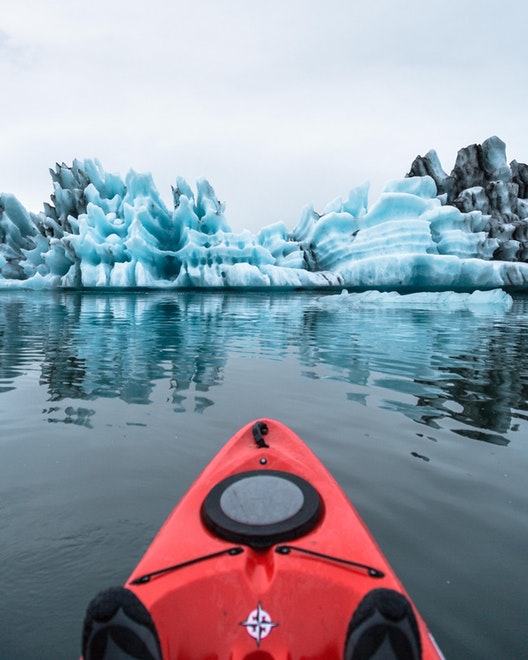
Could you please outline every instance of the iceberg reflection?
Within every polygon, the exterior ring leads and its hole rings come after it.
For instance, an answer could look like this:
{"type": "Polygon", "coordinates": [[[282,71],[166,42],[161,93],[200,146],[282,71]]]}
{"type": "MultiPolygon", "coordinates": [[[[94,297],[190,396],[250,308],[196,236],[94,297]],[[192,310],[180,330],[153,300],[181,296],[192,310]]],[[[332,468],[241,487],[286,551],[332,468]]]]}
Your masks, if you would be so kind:
{"type": "Polygon", "coordinates": [[[514,428],[514,420],[528,418],[528,338],[525,300],[517,299],[511,311],[503,305],[451,307],[371,304],[366,306],[335,304],[344,296],[329,296],[318,299],[311,294],[238,294],[191,292],[29,294],[22,292],[5,292],[0,299],[0,394],[13,390],[30,365],[38,371],[40,386],[46,388],[49,409],[44,412],[48,421],[90,426],[95,407],[87,403],[101,397],[119,399],[128,404],[149,404],[160,393],[175,412],[192,411],[199,413],[214,405],[231,359],[255,360],[255,378],[259,373],[259,360],[285,360],[293,355],[300,379],[331,380],[344,384],[342,394],[353,405],[390,409],[433,429],[449,419],[452,430],[466,437],[502,444],[508,443],[501,435],[514,428]]]}

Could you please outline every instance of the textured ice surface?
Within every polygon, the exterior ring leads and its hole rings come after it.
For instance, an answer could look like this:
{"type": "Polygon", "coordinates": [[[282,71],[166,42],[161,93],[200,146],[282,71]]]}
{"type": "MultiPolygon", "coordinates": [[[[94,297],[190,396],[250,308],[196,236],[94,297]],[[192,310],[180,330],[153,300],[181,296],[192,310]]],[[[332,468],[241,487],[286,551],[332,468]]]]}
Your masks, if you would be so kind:
{"type": "MultiPolygon", "coordinates": [[[[255,234],[249,231],[231,232],[225,213],[225,205],[219,202],[211,185],[203,178],[197,182],[196,194],[181,177],[173,189],[174,208],[167,209],[150,175],[129,172],[125,179],[106,172],[97,160],[74,161],[72,167],[58,165],[51,171],[54,191],[42,213],[28,213],[12,194],[0,194],[0,288],[111,287],[187,288],[192,287],[266,287],[299,288],[339,287],[390,290],[472,290],[502,287],[528,288],[528,264],[519,259],[523,242],[519,217],[510,214],[523,211],[523,201],[509,193],[520,189],[503,157],[502,144],[496,137],[483,145],[471,161],[473,151],[457,162],[458,179],[446,176],[432,151],[414,167],[427,173],[389,182],[379,200],[368,208],[368,184],[330,202],[321,213],[306,205],[296,226],[290,231],[284,223],[271,224],[255,234]],[[471,186],[451,204],[446,204],[447,191],[457,191],[461,180],[471,186]],[[501,221],[486,212],[494,204],[502,209],[501,221]],[[484,189],[473,185],[482,181],[484,176],[498,178],[484,189]],[[477,160],[487,173],[474,172],[477,160]]],[[[517,162],[514,175],[521,184],[526,173],[517,162]]]]}
{"type": "Polygon", "coordinates": [[[444,310],[458,310],[465,309],[477,312],[484,307],[487,313],[490,308],[502,311],[508,311],[513,305],[513,298],[501,288],[487,291],[475,291],[471,293],[462,293],[450,291],[442,292],[419,292],[402,295],[398,292],[381,292],[373,290],[357,293],[350,293],[344,289],[339,295],[328,295],[318,298],[313,304],[318,308],[329,312],[372,306],[389,306],[423,308],[431,308],[440,307],[444,310]]]}

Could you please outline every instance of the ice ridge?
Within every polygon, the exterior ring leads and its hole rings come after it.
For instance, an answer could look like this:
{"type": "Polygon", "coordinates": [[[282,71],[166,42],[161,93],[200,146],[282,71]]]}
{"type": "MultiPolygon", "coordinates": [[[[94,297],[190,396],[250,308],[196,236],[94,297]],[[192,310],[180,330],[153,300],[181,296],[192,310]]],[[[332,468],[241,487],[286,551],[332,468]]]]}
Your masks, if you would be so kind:
{"type": "Polygon", "coordinates": [[[53,185],[51,199],[40,213],[28,212],[12,194],[0,193],[0,288],[85,288],[89,287],[150,288],[234,287],[321,288],[440,291],[502,288],[528,289],[528,166],[514,161],[507,165],[504,143],[495,137],[461,150],[451,175],[445,174],[434,151],[416,158],[407,177],[389,182],[377,202],[368,207],[368,183],[352,190],[347,196],[334,199],[318,214],[310,204],[304,208],[296,226],[290,231],[282,221],[265,227],[257,233],[231,231],[224,208],[207,179],[199,179],[195,191],[179,176],[173,188],[173,208],[169,209],[163,201],[150,175],[130,171],[125,178],[106,172],[98,160],[74,160],[72,166],[58,164],[50,171],[53,185]]]}

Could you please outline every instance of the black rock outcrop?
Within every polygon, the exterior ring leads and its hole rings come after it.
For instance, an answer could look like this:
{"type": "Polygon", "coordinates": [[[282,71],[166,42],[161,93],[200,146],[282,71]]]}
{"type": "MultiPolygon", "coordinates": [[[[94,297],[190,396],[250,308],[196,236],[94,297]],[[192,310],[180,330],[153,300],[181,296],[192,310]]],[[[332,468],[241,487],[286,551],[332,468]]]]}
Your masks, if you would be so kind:
{"type": "Polygon", "coordinates": [[[444,203],[454,206],[464,213],[479,211],[488,218],[487,231],[490,238],[496,238],[499,244],[493,255],[494,259],[510,261],[528,261],[528,165],[513,160],[508,166],[506,155],[506,144],[496,136],[492,136],[481,144],[473,144],[459,150],[453,170],[449,175],[443,170],[436,152],[432,149],[424,156],[417,156],[411,166],[408,177],[428,175],[433,178],[444,203]]]}

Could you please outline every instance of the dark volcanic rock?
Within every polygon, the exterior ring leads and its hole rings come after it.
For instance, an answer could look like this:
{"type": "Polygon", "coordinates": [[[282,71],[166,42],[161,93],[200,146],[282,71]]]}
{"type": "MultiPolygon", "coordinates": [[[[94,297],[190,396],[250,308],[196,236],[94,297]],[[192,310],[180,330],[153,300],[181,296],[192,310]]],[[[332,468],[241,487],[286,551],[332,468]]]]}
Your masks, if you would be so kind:
{"type": "Polygon", "coordinates": [[[85,188],[89,185],[90,179],[81,168],[79,162],[75,160],[71,168],[64,163],[60,165],[56,163],[55,170],[49,169],[54,188],[54,194],[50,195],[53,205],[47,203],[44,205],[45,211],[45,215],[57,221],[58,225],[68,231],[72,231],[68,218],[70,215],[74,218],[78,218],[82,214],[86,212],[87,203],[84,192],[85,188]]]}
{"type": "Polygon", "coordinates": [[[408,177],[429,175],[435,182],[439,196],[446,193],[448,201],[452,201],[454,193],[454,181],[452,176],[446,174],[442,168],[436,151],[431,150],[423,157],[418,155],[412,164],[410,171],[407,175],[408,177]]]}
{"type": "Polygon", "coordinates": [[[474,144],[459,150],[452,174],[457,195],[465,189],[476,187],[483,187],[486,181],[485,177],[482,150],[481,145],[474,144]]]}
{"type": "Polygon", "coordinates": [[[438,195],[446,195],[446,203],[455,207],[464,213],[479,211],[488,219],[488,236],[498,240],[499,245],[493,256],[494,259],[513,261],[528,261],[528,165],[513,160],[509,166],[507,162],[505,143],[496,136],[492,136],[480,144],[473,144],[459,150],[454,167],[450,175],[444,173],[435,150],[430,150],[426,155],[416,157],[407,176],[431,176],[436,183],[438,195]]]}
{"type": "Polygon", "coordinates": [[[463,190],[453,202],[454,207],[455,206],[464,213],[476,210],[479,210],[486,215],[490,214],[490,207],[488,198],[485,189],[481,186],[476,186],[474,187],[463,190]]]}
{"type": "Polygon", "coordinates": [[[490,212],[493,217],[502,218],[504,222],[511,222],[519,219],[517,213],[517,208],[518,188],[517,184],[509,183],[498,180],[492,181],[486,186],[485,193],[489,203],[490,212]]]}
{"type": "Polygon", "coordinates": [[[515,159],[510,163],[512,174],[512,181],[517,184],[519,188],[518,197],[522,199],[528,199],[528,165],[522,163],[518,163],[515,159]]]}

